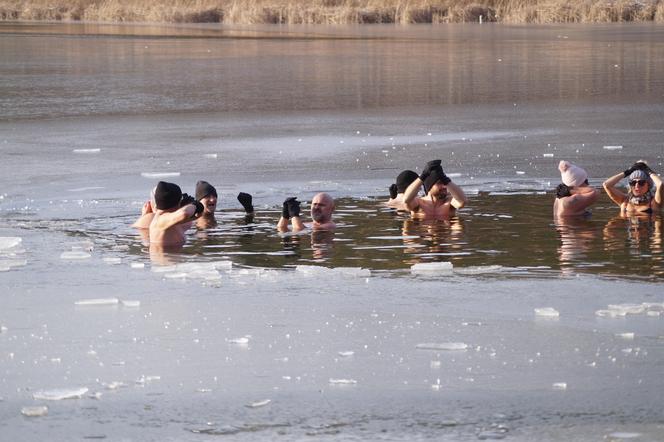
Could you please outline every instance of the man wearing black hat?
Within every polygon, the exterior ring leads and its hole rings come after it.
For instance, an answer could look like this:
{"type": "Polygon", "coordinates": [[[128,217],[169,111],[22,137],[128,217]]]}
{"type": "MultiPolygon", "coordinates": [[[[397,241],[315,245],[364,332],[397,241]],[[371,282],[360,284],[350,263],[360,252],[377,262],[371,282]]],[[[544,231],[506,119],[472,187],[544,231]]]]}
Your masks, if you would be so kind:
{"type": "MultiPolygon", "coordinates": [[[[218,198],[216,189],[208,182],[202,180],[197,182],[196,187],[196,200],[203,204],[204,208],[203,214],[197,221],[197,227],[201,229],[215,227],[217,224],[214,214],[217,206],[218,198]]],[[[245,210],[246,214],[248,220],[252,219],[254,212],[252,201],[252,197],[249,193],[240,192],[237,197],[238,200],[242,205],[245,210]]]]}
{"type": "Polygon", "coordinates": [[[409,211],[408,207],[404,204],[404,193],[408,187],[414,180],[418,178],[418,174],[411,170],[404,170],[396,177],[396,182],[389,187],[390,194],[390,198],[386,203],[387,206],[401,211],[409,211]]]}
{"type": "Polygon", "coordinates": [[[411,212],[412,217],[424,219],[448,219],[456,214],[456,210],[465,206],[467,199],[462,189],[451,181],[451,180],[443,171],[441,164],[441,160],[434,160],[427,163],[419,177],[412,182],[406,190],[404,197],[404,201],[411,212]],[[417,193],[423,184],[427,193],[425,197],[417,197],[417,193]]]}
{"type": "Polygon", "coordinates": [[[165,246],[179,246],[185,243],[185,232],[191,225],[190,221],[200,216],[204,210],[204,206],[193,198],[185,194],[184,197],[179,186],[175,184],[160,181],[157,185],[154,191],[154,200],[155,204],[153,217],[149,227],[149,234],[150,244],[165,246]]]}

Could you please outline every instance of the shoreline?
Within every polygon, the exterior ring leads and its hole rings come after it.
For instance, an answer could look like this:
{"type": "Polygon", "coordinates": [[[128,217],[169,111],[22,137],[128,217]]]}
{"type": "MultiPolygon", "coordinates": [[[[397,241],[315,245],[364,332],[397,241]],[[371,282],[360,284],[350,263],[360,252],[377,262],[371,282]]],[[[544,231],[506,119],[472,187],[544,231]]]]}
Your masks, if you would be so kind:
{"type": "Polygon", "coordinates": [[[519,24],[642,22],[664,23],[664,0],[649,0],[642,2],[634,0],[586,0],[572,4],[561,0],[539,0],[533,4],[511,0],[482,0],[475,2],[460,0],[384,0],[380,2],[372,0],[316,0],[306,3],[295,0],[255,0],[251,2],[240,2],[236,0],[178,0],[174,1],[158,0],[151,2],[133,0],[80,0],[73,2],[49,2],[45,0],[0,0],[0,21],[65,21],[82,22],[170,24],[177,23],[217,23],[238,25],[261,24],[398,24],[402,25],[424,23],[436,24],[480,22],[493,22],[519,24]]]}

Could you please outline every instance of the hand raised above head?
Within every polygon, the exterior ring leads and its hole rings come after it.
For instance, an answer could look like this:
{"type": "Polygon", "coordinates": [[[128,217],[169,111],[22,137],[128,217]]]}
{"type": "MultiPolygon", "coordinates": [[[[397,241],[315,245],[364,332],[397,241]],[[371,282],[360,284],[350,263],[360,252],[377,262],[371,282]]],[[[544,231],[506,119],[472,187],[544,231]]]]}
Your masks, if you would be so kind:
{"type": "Polygon", "coordinates": [[[289,205],[292,201],[296,201],[297,197],[288,197],[284,202],[282,206],[282,217],[286,219],[290,219],[289,210],[289,205]]]}
{"type": "Polygon", "coordinates": [[[248,194],[249,193],[240,192],[237,196],[238,201],[240,202],[245,210],[246,213],[252,213],[254,210],[252,202],[252,195],[248,194]]]}
{"type": "Polygon", "coordinates": [[[301,216],[300,215],[300,205],[301,203],[295,198],[291,199],[293,200],[288,201],[288,213],[290,218],[297,217],[301,216]]]}
{"type": "Polygon", "coordinates": [[[420,180],[425,181],[431,173],[432,171],[440,168],[442,172],[442,168],[441,165],[442,161],[438,159],[436,160],[432,160],[428,162],[427,163],[423,169],[420,175],[420,180]]]}
{"type": "Polygon", "coordinates": [[[570,188],[566,185],[563,182],[556,187],[556,196],[557,198],[561,198],[571,196],[570,188]]]}

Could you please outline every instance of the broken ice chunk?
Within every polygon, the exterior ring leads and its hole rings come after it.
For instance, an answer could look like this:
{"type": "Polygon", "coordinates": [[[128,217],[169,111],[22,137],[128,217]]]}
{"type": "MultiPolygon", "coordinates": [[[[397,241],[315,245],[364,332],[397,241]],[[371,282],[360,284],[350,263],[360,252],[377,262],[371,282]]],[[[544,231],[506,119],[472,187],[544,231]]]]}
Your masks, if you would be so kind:
{"type": "Polygon", "coordinates": [[[116,305],[120,302],[118,298],[97,298],[95,299],[91,299],[79,300],[75,302],[75,305],[82,306],[97,306],[112,305],[116,305]]]}
{"type": "Polygon", "coordinates": [[[623,146],[621,145],[607,145],[603,146],[603,149],[608,150],[622,150],[623,148],[623,146]]]}
{"type": "Polygon", "coordinates": [[[80,398],[88,392],[88,387],[79,387],[81,388],[62,389],[42,390],[38,391],[33,394],[33,398],[37,400],[50,400],[55,401],[67,399],[75,399],[80,398]]]}
{"type": "Polygon", "coordinates": [[[628,340],[633,340],[635,336],[636,335],[632,332],[623,332],[625,333],[620,333],[616,334],[616,338],[617,337],[628,340]]]}
{"type": "Polygon", "coordinates": [[[451,262],[432,262],[430,263],[422,263],[414,264],[411,268],[411,274],[428,274],[447,273],[453,271],[453,266],[451,262]]]}
{"type": "Polygon", "coordinates": [[[136,300],[122,300],[121,302],[124,307],[131,308],[135,308],[140,307],[140,301],[136,300]]]}
{"type": "Polygon", "coordinates": [[[243,345],[247,345],[249,342],[249,338],[245,336],[240,338],[231,339],[227,342],[234,344],[243,345]]]}
{"type": "Polygon", "coordinates": [[[556,390],[566,390],[567,388],[567,383],[565,382],[558,382],[552,384],[552,388],[556,390]]]}
{"type": "Polygon", "coordinates": [[[46,406],[26,406],[21,409],[21,414],[22,414],[28,417],[37,417],[44,416],[48,414],[48,407],[46,406]]]}
{"type": "Polygon", "coordinates": [[[130,264],[130,267],[134,269],[141,269],[145,267],[145,263],[135,262],[130,264]]]}
{"type": "Polygon", "coordinates": [[[421,343],[416,345],[416,349],[429,350],[454,351],[459,350],[465,350],[468,348],[467,344],[459,342],[448,342],[446,343],[421,343]]]}
{"type": "Polygon", "coordinates": [[[339,356],[345,357],[349,357],[354,355],[354,351],[340,351],[338,352],[339,356]]]}
{"type": "Polygon", "coordinates": [[[544,307],[540,308],[536,308],[534,309],[535,315],[541,317],[554,318],[558,318],[560,314],[557,310],[551,307],[544,307]]]}
{"type": "Polygon", "coordinates": [[[83,251],[66,251],[66,252],[61,253],[60,258],[66,260],[78,260],[87,259],[91,257],[91,254],[88,253],[83,251]]]}
{"type": "Polygon", "coordinates": [[[330,378],[329,381],[330,384],[339,385],[352,385],[357,384],[357,381],[353,379],[340,379],[330,378]]]}
{"type": "Polygon", "coordinates": [[[244,405],[248,408],[257,408],[262,407],[267,405],[272,401],[269,399],[263,399],[265,400],[256,401],[246,405],[244,405]]]}

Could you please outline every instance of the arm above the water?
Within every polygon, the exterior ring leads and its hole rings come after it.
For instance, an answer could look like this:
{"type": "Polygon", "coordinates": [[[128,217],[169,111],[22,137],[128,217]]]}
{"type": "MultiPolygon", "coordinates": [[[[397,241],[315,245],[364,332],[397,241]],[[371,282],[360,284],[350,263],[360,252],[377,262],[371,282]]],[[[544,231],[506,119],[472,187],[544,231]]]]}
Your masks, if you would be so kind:
{"type": "Polygon", "coordinates": [[[196,206],[193,204],[188,204],[184,206],[173,212],[168,212],[162,213],[157,221],[157,227],[160,229],[165,230],[173,226],[191,221],[196,212],[196,206]]]}
{"type": "Polygon", "coordinates": [[[423,182],[420,178],[416,178],[408,187],[405,191],[403,197],[404,203],[408,209],[412,211],[416,211],[419,207],[419,200],[417,197],[419,190],[423,184],[423,182]]]}
{"type": "Polygon", "coordinates": [[[451,181],[446,185],[449,192],[453,198],[450,204],[456,209],[460,209],[464,207],[467,202],[467,198],[465,194],[461,188],[457,185],[451,181]]]}
{"type": "Polygon", "coordinates": [[[154,216],[154,212],[153,210],[151,200],[144,203],[142,208],[141,215],[132,225],[131,227],[142,229],[148,229],[152,220],[154,216]]]}
{"type": "Polygon", "coordinates": [[[603,187],[608,195],[611,199],[615,203],[620,206],[627,198],[627,194],[620,190],[615,187],[625,176],[624,172],[620,172],[604,181],[603,187]]]}
{"type": "Polygon", "coordinates": [[[653,182],[655,190],[654,202],[656,203],[659,209],[661,209],[663,194],[663,184],[661,178],[654,172],[649,175],[653,182]]]}
{"type": "Polygon", "coordinates": [[[560,199],[560,204],[562,204],[563,208],[571,212],[580,212],[595,202],[599,196],[599,191],[593,187],[587,186],[583,186],[581,187],[575,187],[570,189],[571,196],[560,199]]]}

